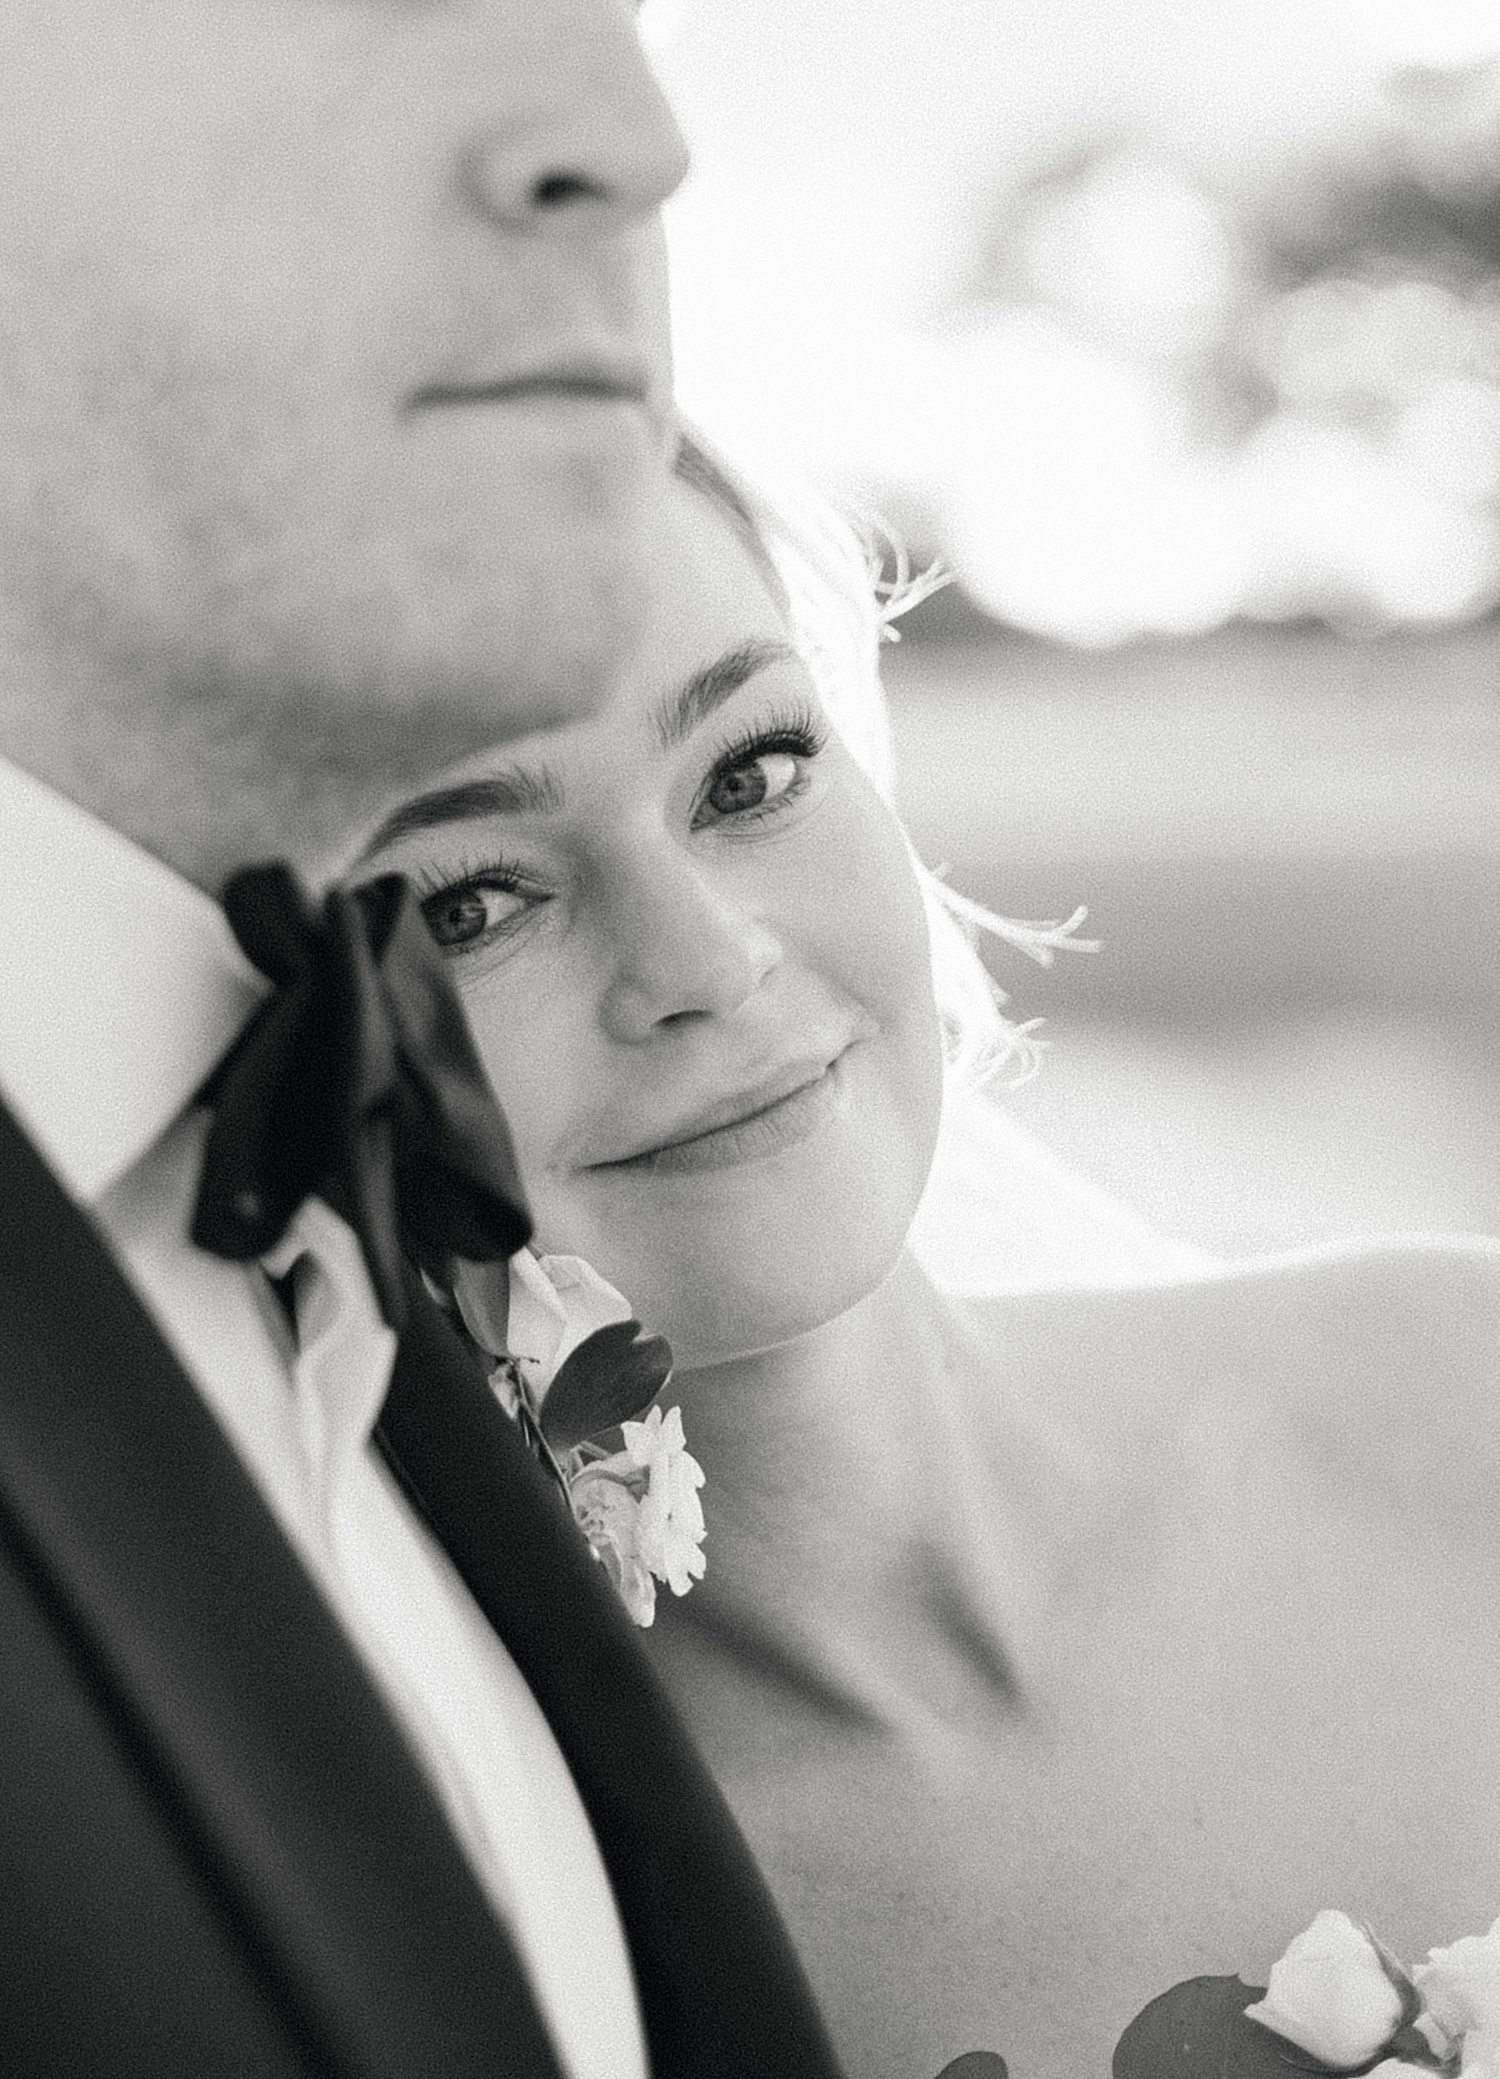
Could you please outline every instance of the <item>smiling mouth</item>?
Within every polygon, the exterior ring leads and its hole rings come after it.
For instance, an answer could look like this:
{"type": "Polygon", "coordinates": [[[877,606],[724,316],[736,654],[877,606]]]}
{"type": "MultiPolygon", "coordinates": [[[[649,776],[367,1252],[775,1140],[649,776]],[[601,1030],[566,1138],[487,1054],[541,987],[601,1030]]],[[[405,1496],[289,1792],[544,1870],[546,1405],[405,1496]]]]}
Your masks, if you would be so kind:
{"type": "Polygon", "coordinates": [[[698,1173],[733,1167],[769,1158],[797,1145],[817,1131],[840,1105],[844,1094],[842,1067],[847,1049],[821,1070],[814,1071],[791,1086],[740,1113],[623,1157],[588,1166],[596,1173],[657,1175],[698,1173]]]}

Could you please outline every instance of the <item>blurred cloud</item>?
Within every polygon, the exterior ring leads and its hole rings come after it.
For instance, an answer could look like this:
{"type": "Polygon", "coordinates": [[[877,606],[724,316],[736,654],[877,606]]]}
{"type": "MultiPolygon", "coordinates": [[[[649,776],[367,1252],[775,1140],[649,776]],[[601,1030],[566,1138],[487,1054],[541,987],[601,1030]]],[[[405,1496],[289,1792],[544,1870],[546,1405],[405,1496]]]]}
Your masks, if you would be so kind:
{"type": "Polygon", "coordinates": [[[1229,225],[1168,158],[1122,150],[1105,158],[1092,178],[1068,184],[1024,216],[1017,235],[1028,285],[1085,331],[1102,334],[1127,352],[1175,352],[1199,337],[1235,289],[1238,267],[1229,225]]]}

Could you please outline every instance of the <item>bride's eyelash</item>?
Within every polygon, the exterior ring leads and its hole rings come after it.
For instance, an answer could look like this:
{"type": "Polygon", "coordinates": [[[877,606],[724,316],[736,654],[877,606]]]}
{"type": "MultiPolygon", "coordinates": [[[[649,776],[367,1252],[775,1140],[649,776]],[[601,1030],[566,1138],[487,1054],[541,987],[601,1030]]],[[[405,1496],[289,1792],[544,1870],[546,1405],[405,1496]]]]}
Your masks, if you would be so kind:
{"type": "Polygon", "coordinates": [[[708,781],[764,755],[784,754],[808,760],[815,759],[828,743],[828,727],[809,702],[796,701],[763,716],[731,737],[717,751],[708,781]]]}
{"type": "Polygon", "coordinates": [[[413,867],[408,874],[421,904],[440,896],[451,894],[467,886],[478,883],[499,887],[507,892],[517,892],[534,884],[521,867],[506,859],[492,855],[482,858],[464,856],[455,864],[440,868],[430,865],[413,867]]]}
{"type": "MultiPolygon", "coordinates": [[[[710,789],[717,779],[761,757],[784,754],[809,764],[826,748],[829,734],[826,722],[809,702],[793,701],[766,714],[729,737],[717,750],[704,786],[710,789]]],[[[476,886],[495,888],[509,894],[543,895],[533,876],[517,863],[500,855],[466,855],[441,867],[431,864],[415,865],[408,871],[420,906],[476,886]]],[[[791,797],[781,797],[763,810],[748,809],[740,813],[746,818],[773,813],[791,797]]]]}

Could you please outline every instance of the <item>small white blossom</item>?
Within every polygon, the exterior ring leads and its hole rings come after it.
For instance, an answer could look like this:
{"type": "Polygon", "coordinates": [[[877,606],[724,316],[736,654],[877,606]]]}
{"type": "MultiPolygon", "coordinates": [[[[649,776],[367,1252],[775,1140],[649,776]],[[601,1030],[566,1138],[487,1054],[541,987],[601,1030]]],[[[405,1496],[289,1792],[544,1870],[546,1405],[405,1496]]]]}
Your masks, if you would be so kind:
{"type": "Polygon", "coordinates": [[[652,1575],[640,1552],[640,1501],[616,1475],[606,1469],[607,1461],[586,1467],[569,1480],[569,1494],[574,1514],[594,1552],[607,1571],[634,1622],[646,1629],[654,1622],[656,1593],[652,1575]]]}
{"type": "Polygon", "coordinates": [[[680,1598],[706,1570],[701,1546],[706,1526],[698,1492],[706,1480],[700,1465],[686,1450],[680,1410],[674,1407],[664,1417],[660,1408],[651,1408],[643,1422],[626,1422],[621,1426],[626,1458],[647,1474],[647,1488],[641,1504],[640,1549],[649,1567],[680,1598]]]}
{"type": "Polygon", "coordinates": [[[602,1553],[637,1623],[648,1626],[654,1618],[653,1576],[681,1597],[707,1570],[701,1548],[706,1528],[698,1491],[705,1482],[702,1469],[685,1448],[680,1410],[651,1409],[644,1420],[620,1425],[625,1448],[606,1457],[584,1461],[581,1471],[568,1475],[575,1511],[596,1549],[609,1545],[602,1553]],[[646,1590],[626,1562],[645,1570],[646,1590]],[[617,1575],[616,1565],[625,1566],[630,1586],[617,1575]],[[628,1513],[617,1498],[622,1493],[633,1504],[628,1513]],[[595,1512],[586,1522],[583,1507],[595,1512]]]}
{"type": "Polygon", "coordinates": [[[1368,2063],[1397,2031],[1403,2018],[1404,2000],[1370,1936],[1340,1911],[1325,1910],[1293,1941],[1271,1971],[1267,1995],[1244,2012],[1335,2070],[1350,2070],[1368,2063]]]}
{"type": "Polygon", "coordinates": [[[1467,1937],[1445,1947],[1434,1948],[1412,1976],[1431,2016],[1451,2039],[1462,2038],[1461,2069],[1465,2079],[1500,2079],[1500,1924],[1498,1920],[1484,1936],[1467,1937]]]}

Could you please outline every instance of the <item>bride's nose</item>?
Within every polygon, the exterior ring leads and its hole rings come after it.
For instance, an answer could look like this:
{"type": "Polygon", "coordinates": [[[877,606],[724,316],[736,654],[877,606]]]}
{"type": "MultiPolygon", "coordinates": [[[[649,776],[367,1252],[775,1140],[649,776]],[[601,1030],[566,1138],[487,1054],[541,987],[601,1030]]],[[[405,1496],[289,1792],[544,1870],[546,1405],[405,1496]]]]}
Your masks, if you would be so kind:
{"type": "Polygon", "coordinates": [[[730,1015],[758,989],[782,962],[782,944],[771,929],[689,862],[677,858],[646,877],[615,884],[612,888],[607,927],[614,962],[602,1005],[602,1020],[611,1038],[629,1043],[646,1039],[666,1025],[730,1015]]]}

